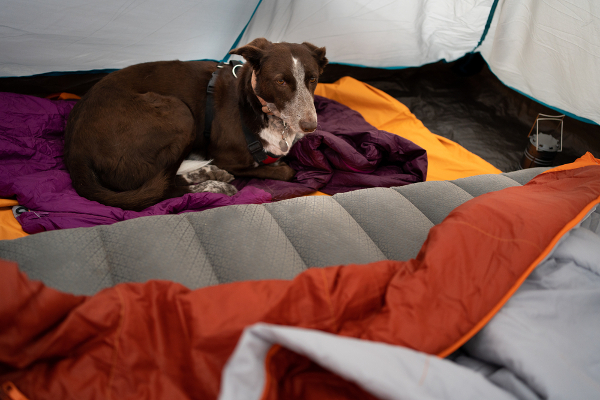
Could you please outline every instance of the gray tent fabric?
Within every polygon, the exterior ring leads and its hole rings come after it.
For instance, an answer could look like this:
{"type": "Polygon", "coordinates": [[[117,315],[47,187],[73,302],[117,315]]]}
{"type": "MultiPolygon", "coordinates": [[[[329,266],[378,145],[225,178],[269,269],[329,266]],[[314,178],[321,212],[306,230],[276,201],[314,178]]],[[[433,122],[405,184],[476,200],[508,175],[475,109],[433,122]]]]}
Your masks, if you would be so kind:
{"type": "Polygon", "coordinates": [[[291,279],[307,268],[354,263],[359,264],[382,260],[407,260],[416,256],[431,227],[439,223],[457,206],[479,195],[508,187],[522,185],[545,169],[534,168],[497,175],[483,175],[443,182],[424,182],[397,188],[379,188],[360,190],[336,195],[303,197],[261,205],[234,205],[201,212],[139,218],[110,225],[45,232],[18,239],[0,241],[0,258],[16,262],[29,277],[61,291],[89,295],[122,282],[143,282],[153,279],[176,281],[192,289],[236,281],[266,279],[291,279]]]}

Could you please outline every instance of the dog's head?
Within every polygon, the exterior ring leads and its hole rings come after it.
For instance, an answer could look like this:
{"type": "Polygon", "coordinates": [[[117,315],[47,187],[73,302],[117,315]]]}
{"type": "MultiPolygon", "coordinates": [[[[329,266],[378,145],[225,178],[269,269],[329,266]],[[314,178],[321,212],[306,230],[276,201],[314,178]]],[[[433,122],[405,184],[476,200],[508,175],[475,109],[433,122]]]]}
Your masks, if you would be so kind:
{"type": "Polygon", "coordinates": [[[253,40],[247,45],[233,50],[229,53],[242,56],[251,65],[253,72],[253,89],[259,100],[263,100],[271,113],[282,120],[290,131],[290,136],[297,140],[307,133],[313,132],[317,127],[317,116],[314,104],[314,93],[319,77],[328,61],[325,55],[325,48],[319,48],[309,43],[296,44],[292,43],[273,43],[263,38],[253,40]]]}

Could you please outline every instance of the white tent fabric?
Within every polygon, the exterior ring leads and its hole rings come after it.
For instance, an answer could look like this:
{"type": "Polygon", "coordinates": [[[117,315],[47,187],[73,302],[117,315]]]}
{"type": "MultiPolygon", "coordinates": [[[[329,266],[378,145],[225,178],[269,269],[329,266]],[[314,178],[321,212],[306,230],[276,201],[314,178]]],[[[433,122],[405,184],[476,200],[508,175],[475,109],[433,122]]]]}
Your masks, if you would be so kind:
{"type": "Polygon", "coordinates": [[[330,62],[371,67],[390,68],[417,66],[442,60],[453,61],[477,48],[493,10],[493,22],[482,45],[478,48],[498,78],[509,86],[539,101],[582,118],[600,123],[600,96],[597,89],[600,85],[600,3],[594,0],[430,0],[393,1],[389,0],[333,0],[326,2],[314,0],[229,0],[225,1],[203,0],[107,0],[100,2],[82,2],[75,0],[0,0],[0,77],[28,76],[45,73],[118,69],[136,63],[159,60],[222,60],[233,46],[246,43],[259,36],[275,41],[309,42],[326,47],[330,62]]]}
{"type": "Polygon", "coordinates": [[[172,0],[167,2],[159,0],[108,0],[85,2],[74,0],[0,0],[0,76],[24,76],[52,72],[87,71],[101,69],[117,69],[141,62],[163,60],[222,59],[250,19],[259,1],[232,0],[224,1],[172,0]]]}
{"type": "Polygon", "coordinates": [[[329,61],[375,67],[394,67],[417,66],[443,59],[454,60],[473,50],[481,37],[494,0],[437,0],[415,1],[363,0],[336,0],[325,3],[313,0],[214,1],[210,0],[131,1],[109,0],[98,2],[82,2],[75,0],[1,0],[0,27],[0,76],[25,76],[49,72],[82,71],[120,68],[140,62],[171,59],[190,60],[207,59],[222,60],[251,19],[247,30],[239,43],[244,44],[257,37],[265,37],[273,41],[308,42],[327,47],[329,61]]]}
{"type": "Polygon", "coordinates": [[[550,106],[600,124],[600,19],[600,2],[592,0],[582,1],[552,0],[500,0],[489,31],[479,50],[489,65],[493,73],[505,84],[529,96],[550,106]]]}
{"type": "Polygon", "coordinates": [[[453,61],[472,51],[477,45],[483,33],[494,0],[426,0],[422,1],[358,0],[306,1],[280,0],[263,0],[240,42],[245,43],[256,37],[265,37],[272,41],[302,42],[307,41],[327,48],[328,57],[332,62],[373,67],[401,67],[418,66],[442,60],[453,61]]]}

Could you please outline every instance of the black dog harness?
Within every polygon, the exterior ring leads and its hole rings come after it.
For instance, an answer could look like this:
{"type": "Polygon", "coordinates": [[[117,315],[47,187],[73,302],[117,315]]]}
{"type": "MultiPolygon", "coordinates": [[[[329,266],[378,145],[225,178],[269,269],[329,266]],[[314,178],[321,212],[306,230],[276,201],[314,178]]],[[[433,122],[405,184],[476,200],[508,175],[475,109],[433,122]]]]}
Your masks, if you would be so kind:
{"type": "MultiPolygon", "coordinates": [[[[256,139],[255,135],[251,132],[244,122],[242,121],[243,130],[248,149],[257,163],[262,164],[270,164],[275,162],[282,156],[278,156],[264,150],[261,141],[256,139]]],[[[214,90],[219,72],[224,66],[225,62],[220,62],[213,74],[208,84],[207,91],[205,115],[205,119],[204,136],[207,141],[210,141],[210,137],[214,115],[214,90]]],[[[237,76],[235,72],[236,68],[241,67],[243,63],[236,60],[232,60],[228,62],[232,67],[232,73],[237,79],[237,76]]]]}

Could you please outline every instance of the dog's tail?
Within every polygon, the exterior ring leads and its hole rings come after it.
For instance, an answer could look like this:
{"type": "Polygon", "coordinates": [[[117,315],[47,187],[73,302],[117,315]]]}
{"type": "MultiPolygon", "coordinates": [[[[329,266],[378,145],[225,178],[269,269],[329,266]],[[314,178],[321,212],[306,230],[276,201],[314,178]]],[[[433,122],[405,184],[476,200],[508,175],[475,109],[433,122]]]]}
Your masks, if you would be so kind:
{"type": "Polygon", "coordinates": [[[171,179],[166,172],[161,172],[143,183],[139,188],[133,190],[121,191],[116,191],[104,186],[94,171],[90,168],[72,168],[71,177],[73,186],[79,195],[88,199],[93,200],[105,205],[122,208],[127,210],[140,211],[161,201],[170,196],[171,179]]]}

